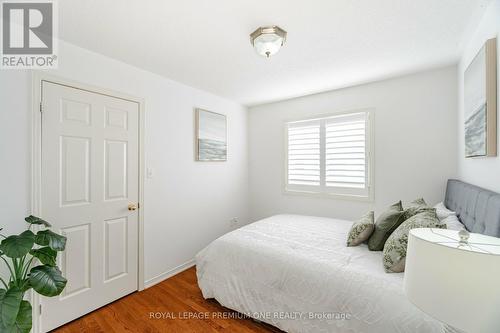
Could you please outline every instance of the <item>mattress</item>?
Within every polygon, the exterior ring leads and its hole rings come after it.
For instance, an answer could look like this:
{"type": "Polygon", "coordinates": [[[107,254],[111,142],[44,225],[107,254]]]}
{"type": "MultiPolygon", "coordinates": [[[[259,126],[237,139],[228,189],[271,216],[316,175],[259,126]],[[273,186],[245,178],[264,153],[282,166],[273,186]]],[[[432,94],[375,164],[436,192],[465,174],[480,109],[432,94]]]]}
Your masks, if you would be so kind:
{"type": "Polygon", "coordinates": [[[440,333],[444,330],[442,324],[425,314],[408,301],[403,290],[403,273],[384,273],[382,262],[382,253],[369,251],[366,245],[355,247],[345,247],[347,236],[352,222],[336,219],[295,215],[277,215],[251,224],[231,232],[215,240],[196,256],[196,264],[198,283],[205,298],[214,298],[224,306],[277,327],[287,332],[380,333],[400,332],[409,333],[440,333]]]}

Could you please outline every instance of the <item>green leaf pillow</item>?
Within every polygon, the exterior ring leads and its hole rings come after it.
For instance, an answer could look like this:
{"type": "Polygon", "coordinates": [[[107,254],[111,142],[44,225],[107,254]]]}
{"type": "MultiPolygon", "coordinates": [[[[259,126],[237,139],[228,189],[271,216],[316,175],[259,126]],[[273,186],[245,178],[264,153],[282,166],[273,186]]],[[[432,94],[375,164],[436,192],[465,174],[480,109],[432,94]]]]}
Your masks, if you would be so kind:
{"type": "Polygon", "coordinates": [[[375,227],[374,222],[374,212],[370,211],[361,217],[358,221],[354,222],[349,232],[347,242],[347,246],[356,246],[367,240],[373,232],[375,227]]]}
{"type": "Polygon", "coordinates": [[[379,251],[383,250],[385,242],[389,237],[392,232],[401,224],[404,219],[404,210],[403,212],[401,201],[400,201],[392,205],[377,218],[375,225],[375,229],[368,241],[368,246],[369,250],[374,251],[379,251]]]}
{"type": "Polygon", "coordinates": [[[431,207],[427,204],[423,198],[419,198],[409,203],[407,207],[405,209],[405,220],[408,219],[413,216],[422,212],[430,210],[434,210],[435,212],[435,209],[431,207]]]}
{"type": "Polygon", "coordinates": [[[385,244],[383,251],[383,263],[385,271],[389,273],[394,272],[396,273],[404,271],[407,250],[408,238],[410,230],[416,228],[446,228],[445,224],[440,223],[435,211],[431,210],[426,210],[413,216],[406,220],[390,235],[385,244]]]}

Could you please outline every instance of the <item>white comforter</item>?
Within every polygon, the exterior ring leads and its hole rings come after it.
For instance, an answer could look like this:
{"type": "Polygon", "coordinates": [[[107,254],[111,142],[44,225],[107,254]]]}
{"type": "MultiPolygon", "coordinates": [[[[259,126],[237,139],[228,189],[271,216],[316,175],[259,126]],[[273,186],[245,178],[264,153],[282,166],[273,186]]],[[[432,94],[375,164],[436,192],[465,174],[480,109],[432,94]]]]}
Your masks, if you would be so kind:
{"type": "Polygon", "coordinates": [[[422,312],[408,301],[403,290],[403,274],[389,274],[384,272],[382,262],[382,252],[370,252],[365,245],[349,248],[345,245],[351,222],[334,219],[294,215],[278,215],[254,223],[229,233],[214,241],[196,256],[198,283],[205,298],[214,298],[224,306],[266,322],[288,332],[381,333],[404,332],[432,333],[442,332],[442,325],[422,312]]]}

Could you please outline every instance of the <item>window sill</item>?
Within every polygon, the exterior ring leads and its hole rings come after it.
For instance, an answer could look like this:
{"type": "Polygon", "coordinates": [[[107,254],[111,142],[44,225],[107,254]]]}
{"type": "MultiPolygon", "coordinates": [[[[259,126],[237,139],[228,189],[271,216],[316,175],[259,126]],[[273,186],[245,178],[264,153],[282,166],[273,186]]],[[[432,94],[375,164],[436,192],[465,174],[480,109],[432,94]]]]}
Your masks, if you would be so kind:
{"type": "Polygon", "coordinates": [[[297,196],[305,196],[321,198],[332,199],[363,202],[374,202],[374,195],[370,194],[367,196],[358,195],[350,194],[343,194],[323,192],[319,192],[303,190],[300,190],[284,188],[282,193],[286,195],[297,196]]]}

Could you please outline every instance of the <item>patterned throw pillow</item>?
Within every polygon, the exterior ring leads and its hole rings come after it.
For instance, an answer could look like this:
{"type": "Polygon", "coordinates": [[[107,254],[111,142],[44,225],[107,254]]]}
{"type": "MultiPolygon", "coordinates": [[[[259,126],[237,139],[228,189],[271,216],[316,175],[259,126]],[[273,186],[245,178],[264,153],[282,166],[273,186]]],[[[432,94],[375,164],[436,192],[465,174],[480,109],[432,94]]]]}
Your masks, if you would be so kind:
{"type": "Polygon", "coordinates": [[[405,210],[404,217],[405,220],[415,215],[428,210],[432,210],[435,209],[429,206],[428,205],[423,198],[419,198],[409,203],[405,210]]]}
{"type": "Polygon", "coordinates": [[[390,235],[404,220],[404,210],[403,212],[401,201],[391,206],[377,218],[375,225],[375,229],[368,242],[368,246],[369,250],[374,251],[379,251],[383,250],[384,245],[386,241],[390,235]]]}
{"type": "Polygon", "coordinates": [[[398,273],[404,271],[409,231],[415,228],[446,228],[446,226],[440,222],[434,210],[426,210],[411,217],[400,225],[390,236],[386,242],[383,251],[383,263],[385,271],[389,273],[392,272],[398,273]]]}
{"type": "Polygon", "coordinates": [[[367,240],[370,237],[374,230],[374,212],[370,211],[364,215],[356,222],[354,222],[349,232],[347,242],[347,246],[356,246],[367,240]]]}

